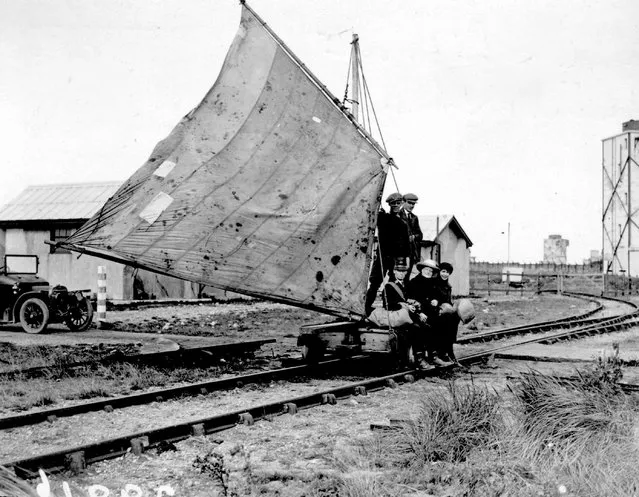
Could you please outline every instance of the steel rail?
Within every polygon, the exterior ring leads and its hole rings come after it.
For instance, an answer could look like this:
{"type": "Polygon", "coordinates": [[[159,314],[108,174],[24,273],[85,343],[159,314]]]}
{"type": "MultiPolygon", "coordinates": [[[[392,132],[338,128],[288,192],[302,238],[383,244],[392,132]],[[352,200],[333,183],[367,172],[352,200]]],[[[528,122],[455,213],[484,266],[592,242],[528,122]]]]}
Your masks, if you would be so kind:
{"type": "MultiPolygon", "coordinates": [[[[579,376],[551,375],[544,374],[544,376],[552,379],[565,386],[575,386],[583,383],[583,380],[579,376]]],[[[624,393],[628,394],[639,393],[639,384],[618,381],[611,384],[619,387],[624,393]]],[[[517,380],[521,379],[521,376],[507,375],[506,380],[517,380]]],[[[538,374],[538,373],[534,371],[531,373],[524,373],[526,376],[538,374]]]]}
{"type": "MultiPolygon", "coordinates": [[[[0,417],[0,429],[7,429],[30,425],[46,421],[52,422],[61,417],[69,417],[90,412],[105,411],[110,412],[115,409],[147,404],[154,402],[161,402],[171,399],[190,396],[207,395],[213,392],[238,388],[251,383],[265,383],[275,380],[288,379],[305,375],[310,376],[319,372],[324,372],[330,368],[340,366],[346,362],[342,359],[330,359],[313,365],[308,364],[270,370],[220,379],[204,381],[177,387],[172,387],[136,394],[120,396],[62,407],[45,409],[23,414],[0,417]]],[[[348,361],[363,360],[369,360],[370,356],[351,356],[348,361]]]]}
{"type": "Polygon", "coordinates": [[[168,351],[145,354],[118,355],[106,357],[98,360],[63,363],[20,369],[15,369],[7,371],[0,371],[0,379],[12,379],[18,377],[34,378],[48,374],[50,371],[62,368],[66,370],[99,365],[106,366],[119,363],[148,364],[158,363],[165,360],[173,361],[204,354],[210,357],[211,354],[240,353],[256,349],[266,344],[276,342],[276,339],[261,339],[247,341],[215,344],[203,347],[191,347],[168,351]]]}
{"type": "MultiPolygon", "coordinates": [[[[217,432],[234,427],[238,424],[253,424],[255,420],[274,415],[295,414],[298,410],[325,404],[335,404],[337,400],[389,387],[393,388],[400,382],[411,382],[418,378],[438,375],[443,371],[452,371],[452,367],[424,370],[409,370],[376,378],[354,382],[344,386],[321,391],[272,403],[259,405],[214,416],[203,418],[158,429],[144,431],[96,443],[78,446],[25,459],[1,462],[6,468],[13,468],[17,475],[23,477],[34,477],[39,468],[51,473],[66,470],[80,473],[87,465],[103,460],[121,456],[129,451],[139,454],[164,442],[175,442],[197,435],[204,435],[217,432]]],[[[484,360],[497,352],[527,344],[552,339],[562,339],[574,334],[593,333],[602,323],[576,330],[562,331],[546,337],[535,337],[495,347],[459,358],[459,363],[463,365],[471,364],[484,360]]],[[[636,323],[638,310],[620,317],[609,318],[610,323],[603,323],[603,329],[616,329],[624,324],[624,319],[636,323]]]]}
{"type": "Polygon", "coordinates": [[[589,318],[594,314],[603,310],[604,306],[600,300],[612,300],[627,304],[636,310],[638,306],[633,303],[610,297],[596,297],[591,295],[572,292],[564,292],[564,295],[568,295],[577,298],[588,300],[599,304],[596,308],[577,315],[558,319],[500,329],[459,338],[456,342],[461,345],[465,344],[483,342],[499,339],[510,336],[547,331],[560,327],[571,327],[602,322],[608,319],[607,317],[589,318]]]}

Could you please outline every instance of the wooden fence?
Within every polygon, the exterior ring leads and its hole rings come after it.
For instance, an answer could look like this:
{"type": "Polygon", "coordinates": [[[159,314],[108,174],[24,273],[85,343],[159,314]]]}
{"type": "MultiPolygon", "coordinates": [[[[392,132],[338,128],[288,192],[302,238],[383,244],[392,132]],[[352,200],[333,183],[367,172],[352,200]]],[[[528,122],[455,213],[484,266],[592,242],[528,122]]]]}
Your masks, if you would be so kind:
{"type": "Polygon", "coordinates": [[[536,273],[506,274],[494,272],[470,271],[470,295],[510,294],[523,296],[535,294],[545,291],[586,293],[599,296],[614,296],[639,295],[639,278],[628,278],[623,276],[598,273],[566,273],[542,274],[536,273]]]}

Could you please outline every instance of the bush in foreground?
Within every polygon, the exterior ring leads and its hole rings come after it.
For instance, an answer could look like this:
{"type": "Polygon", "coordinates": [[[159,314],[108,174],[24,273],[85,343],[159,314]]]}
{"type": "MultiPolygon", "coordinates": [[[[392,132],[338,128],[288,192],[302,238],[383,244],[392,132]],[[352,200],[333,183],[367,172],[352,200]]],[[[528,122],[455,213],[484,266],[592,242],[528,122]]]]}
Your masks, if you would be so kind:
{"type": "Polygon", "coordinates": [[[634,402],[619,390],[616,380],[621,376],[616,371],[618,364],[613,355],[609,361],[598,361],[594,368],[579,373],[577,377],[568,381],[533,372],[525,375],[512,388],[517,400],[511,453],[535,469],[538,474],[551,475],[578,495],[609,496],[636,496],[639,492],[639,484],[636,477],[636,467],[639,462],[639,449],[635,435],[637,417],[634,402]]]}
{"type": "Polygon", "coordinates": [[[621,392],[616,381],[622,376],[614,354],[568,380],[533,372],[528,373],[508,385],[512,395],[496,393],[473,383],[461,386],[451,382],[446,395],[435,394],[424,400],[420,411],[415,418],[360,442],[337,462],[341,475],[338,494],[357,497],[373,490],[375,495],[390,496],[424,492],[432,495],[595,496],[639,496],[636,468],[639,463],[639,449],[635,435],[637,418],[634,400],[621,392]]]}

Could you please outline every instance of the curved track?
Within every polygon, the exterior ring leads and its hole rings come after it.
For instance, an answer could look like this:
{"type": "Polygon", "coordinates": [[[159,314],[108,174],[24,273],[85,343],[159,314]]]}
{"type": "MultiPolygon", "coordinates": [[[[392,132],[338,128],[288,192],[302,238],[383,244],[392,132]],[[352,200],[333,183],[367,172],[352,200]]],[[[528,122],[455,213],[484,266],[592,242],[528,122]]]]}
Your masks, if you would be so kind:
{"type": "MultiPolygon", "coordinates": [[[[267,404],[260,404],[244,409],[151,430],[131,434],[121,437],[92,444],[78,446],[30,458],[1,463],[15,470],[20,476],[29,477],[35,475],[39,468],[52,472],[68,469],[80,472],[86,465],[102,460],[119,456],[131,450],[136,453],[158,446],[164,442],[174,442],[195,435],[204,435],[230,428],[239,423],[250,424],[264,417],[285,414],[294,414],[297,410],[324,404],[333,404],[339,399],[357,395],[366,395],[368,391],[394,387],[399,382],[410,382],[416,379],[440,374],[443,368],[427,370],[407,370],[375,378],[350,383],[341,387],[328,389],[267,404]]],[[[458,360],[463,366],[484,360],[497,352],[529,343],[562,340],[597,333],[615,331],[639,324],[639,312],[636,305],[616,300],[631,308],[630,312],[613,316],[590,317],[604,310],[603,304],[593,311],[574,317],[499,330],[469,338],[482,341],[499,339],[503,337],[543,331],[543,336],[536,336],[489,348],[483,351],[462,357],[458,360]],[[548,334],[551,329],[559,330],[548,334]]],[[[268,381],[275,376],[282,378],[308,373],[308,365],[273,371],[202,384],[191,385],[185,387],[198,394],[208,393],[217,387],[224,388],[246,382],[268,381]]],[[[161,391],[121,398],[122,406],[132,401],[132,397],[154,401],[170,397],[169,390],[177,393],[176,389],[166,389],[165,394],[161,391]]],[[[96,408],[108,410],[114,408],[114,398],[109,400],[92,403],[96,408]]],[[[61,409],[57,414],[50,414],[51,418],[46,417],[46,411],[30,415],[54,421],[57,415],[65,415],[61,409]]],[[[327,366],[339,364],[338,360],[322,362],[327,366]]],[[[5,428],[19,420],[5,421],[5,428]]],[[[627,389],[638,388],[629,385],[627,389]]],[[[591,296],[581,298],[594,299],[591,296]]]]}

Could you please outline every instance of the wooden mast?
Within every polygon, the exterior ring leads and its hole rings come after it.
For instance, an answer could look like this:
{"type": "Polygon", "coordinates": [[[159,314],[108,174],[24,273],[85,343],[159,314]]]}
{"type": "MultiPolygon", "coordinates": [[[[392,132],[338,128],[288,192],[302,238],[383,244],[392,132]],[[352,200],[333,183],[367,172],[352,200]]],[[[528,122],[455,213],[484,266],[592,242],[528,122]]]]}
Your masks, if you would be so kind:
{"type": "Polygon", "coordinates": [[[359,103],[360,75],[359,70],[360,66],[359,53],[359,39],[357,34],[353,34],[352,45],[352,66],[351,77],[352,95],[351,104],[352,102],[351,112],[356,121],[360,122],[359,117],[359,103]]]}

